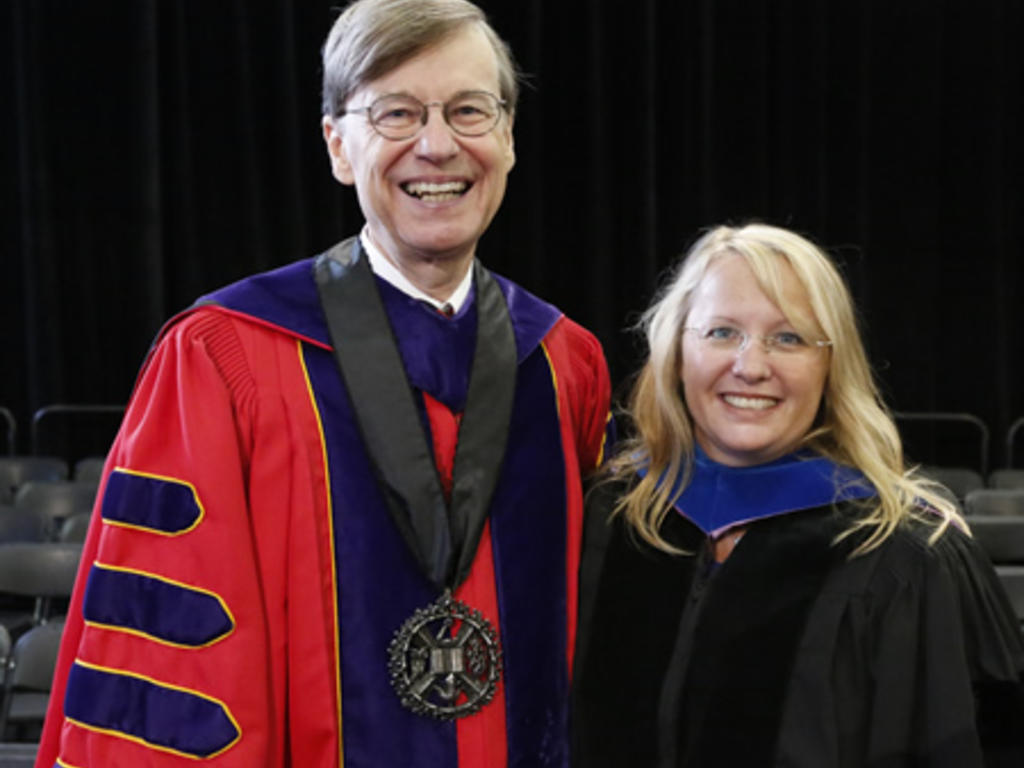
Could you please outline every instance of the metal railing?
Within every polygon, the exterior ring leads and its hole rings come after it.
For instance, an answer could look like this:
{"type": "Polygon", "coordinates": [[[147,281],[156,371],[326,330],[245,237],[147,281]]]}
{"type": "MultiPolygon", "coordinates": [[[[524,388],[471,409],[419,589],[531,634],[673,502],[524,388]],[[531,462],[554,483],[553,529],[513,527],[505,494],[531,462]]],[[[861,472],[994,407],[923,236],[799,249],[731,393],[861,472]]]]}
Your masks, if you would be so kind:
{"type": "Polygon", "coordinates": [[[7,453],[13,456],[16,452],[16,434],[17,428],[16,421],[12,412],[8,409],[4,407],[0,407],[0,416],[6,424],[6,433],[7,453]]]}
{"type": "Polygon", "coordinates": [[[1015,439],[1018,431],[1024,427],[1024,417],[1020,417],[1013,421],[1008,429],[1006,437],[1006,464],[1007,468],[1014,468],[1013,456],[1015,439]]]}
{"type": "Polygon", "coordinates": [[[31,449],[33,454],[38,454],[40,450],[40,425],[45,419],[60,415],[122,415],[125,409],[125,405],[89,404],[52,404],[38,409],[33,415],[31,426],[31,449]]]}
{"type": "Polygon", "coordinates": [[[989,453],[990,431],[986,423],[980,418],[970,413],[948,412],[895,412],[893,415],[897,422],[902,421],[930,422],[939,423],[955,423],[967,425],[979,431],[979,470],[983,478],[987,477],[989,465],[989,453]]]}

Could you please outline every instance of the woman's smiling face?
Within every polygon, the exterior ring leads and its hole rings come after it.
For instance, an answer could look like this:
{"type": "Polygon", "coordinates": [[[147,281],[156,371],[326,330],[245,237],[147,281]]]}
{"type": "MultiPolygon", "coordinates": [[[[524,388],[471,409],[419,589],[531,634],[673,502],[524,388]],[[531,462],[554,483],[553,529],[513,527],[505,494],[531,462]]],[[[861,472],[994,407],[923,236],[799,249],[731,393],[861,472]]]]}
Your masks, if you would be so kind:
{"type": "MultiPolygon", "coordinates": [[[[797,332],[785,313],[765,295],[748,263],[737,254],[727,253],[714,259],[695,292],[685,327],[700,330],[682,334],[682,384],[698,444],[713,461],[732,466],[751,466],[774,460],[796,449],[812,426],[819,409],[829,368],[829,349],[808,344],[795,351],[767,351],[764,338],[789,339],[797,332]],[[749,340],[738,348],[725,348],[709,339],[709,332],[719,337],[736,331],[749,340]]],[[[806,292],[788,263],[783,259],[780,268],[783,298],[790,318],[799,319],[801,326],[817,326],[806,292]]]]}

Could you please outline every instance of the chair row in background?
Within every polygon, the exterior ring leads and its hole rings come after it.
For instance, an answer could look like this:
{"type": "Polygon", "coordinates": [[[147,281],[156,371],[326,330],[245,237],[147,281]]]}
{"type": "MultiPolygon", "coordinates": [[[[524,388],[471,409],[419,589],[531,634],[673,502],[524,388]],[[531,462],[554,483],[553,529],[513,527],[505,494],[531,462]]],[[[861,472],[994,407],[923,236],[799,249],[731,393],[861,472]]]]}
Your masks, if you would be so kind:
{"type": "MultiPolygon", "coordinates": [[[[32,744],[38,742],[48,702],[64,619],[81,560],[82,544],[75,542],[0,542],[0,661],[3,671],[0,705],[0,740],[5,746],[14,743],[32,744]]],[[[0,748],[0,758],[6,753],[0,748]]]]}
{"type": "MultiPolygon", "coordinates": [[[[8,409],[0,408],[0,428],[6,423],[6,455],[0,455],[0,765],[32,765],[48,703],[64,620],[80,562],[82,549],[104,463],[102,455],[91,455],[71,461],[55,455],[16,455],[15,422],[8,409]]],[[[33,451],[46,442],[38,431],[41,419],[63,413],[64,406],[38,411],[31,430],[33,451]]],[[[64,449],[71,442],[48,441],[61,447],[55,453],[75,454],[64,449]]],[[[92,443],[104,451],[110,439],[104,436],[92,443]]],[[[112,413],[121,409],[101,406],[96,412],[112,413]]]]}
{"type": "Polygon", "coordinates": [[[104,465],[103,451],[109,446],[124,407],[116,406],[55,406],[37,410],[31,425],[31,455],[17,454],[17,426],[9,410],[0,407],[0,429],[6,424],[6,456],[0,447],[0,668],[3,672],[0,693],[0,765],[32,763],[44,719],[66,613],[81,558],[82,544],[88,527],[104,465]],[[98,415],[97,424],[83,425],[74,421],[83,416],[91,420],[98,415]],[[78,449],[89,445],[89,453],[78,449]]]}
{"type": "Polygon", "coordinates": [[[0,625],[0,656],[3,660],[3,685],[0,706],[0,741],[4,744],[38,744],[49,700],[64,623],[63,616],[52,621],[32,627],[13,641],[5,626],[0,625]]]}
{"type": "Polygon", "coordinates": [[[82,540],[88,527],[88,522],[95,500],[103,464],[102,457],[92,457],[78,461],[72,469],[62,460],[55,457],[9,456],[0,458],[0,542],[11,541],[82,540]]]}
{"type": "Polygon", "coordinates": [[[918,412],[896,411],[893,415],[898,426],[906,454],[916,462],[936,466],[969,468],[984,478],[988,478],[993,467],[1014,468],[1015,464],[1017,442],[1024,433],[1024,416],[1011,422],[999,442],[1002,455],[997,463],[990,458],[993,434],[986,422],[975,414],[960,412],[918,412]]]}
{"type": "Polygon", "coordinates": [[[986,477],[976,470],[966,467],[934,466],[921,466],[920,472],[941,485],[951,499],[956,501],[965,515],[1008,514],[1024,514],[1024,469],[999,469],[992,472],[986,477]]]}
{"type": "Polygon", "coordinates": [[[0,456],[0,503],[13,503],[20,488],[27,483],[61,483],[70,482],[97,485],[101,477],[104,461],[102,456],[91,456],[82,458],[71,464],[56,456],[16,455],[0,456]]]}

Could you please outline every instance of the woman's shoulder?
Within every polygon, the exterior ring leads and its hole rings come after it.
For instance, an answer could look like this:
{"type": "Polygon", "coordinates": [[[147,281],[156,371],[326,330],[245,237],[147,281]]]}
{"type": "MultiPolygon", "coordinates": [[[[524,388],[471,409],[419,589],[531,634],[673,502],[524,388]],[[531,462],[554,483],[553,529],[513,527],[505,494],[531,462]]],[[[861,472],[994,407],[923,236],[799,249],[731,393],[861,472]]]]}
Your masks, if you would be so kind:
{"type": "Polygon", "coordinates": [[[991,567],[984,553],[958,518],[946,521],[938,514],[927,511],[920,511],[901,522],[879,548],[879,557],[888,569],[907,578],[914,578],[922,572],[938,568],[956,568],[968,563],[981,567],[991,567]]]}
{"type": "Polygon", "coordinates": [[[943,525],[940,517],[926,513],[907,520],[896,529],[877,550],[863,557],[865,562],[858,567],[856,558],[851,561],[851,569],[861,568],[864,575],[863,590],[880,610],[898,601],[905,606],[917,604],[921,611],[938,605],[959,614],[970,634],[986,633],[991,637],[1002,637],[1019,649],[1022,647],[1019,623],[995,569],[983,549],[958,519],[943,525]]]}

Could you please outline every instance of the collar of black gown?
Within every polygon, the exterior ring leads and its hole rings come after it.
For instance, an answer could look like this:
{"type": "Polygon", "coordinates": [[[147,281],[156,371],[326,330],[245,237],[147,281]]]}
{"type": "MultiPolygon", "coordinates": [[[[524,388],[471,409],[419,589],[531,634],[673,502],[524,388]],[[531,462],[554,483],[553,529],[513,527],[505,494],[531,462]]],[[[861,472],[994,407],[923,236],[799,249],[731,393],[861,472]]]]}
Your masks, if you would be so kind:
{"type": "Polygon", "coordinates": [[[860,471],[837,463],[808,451],[792,453],[766,464],[749,467],[731,467],[714,462],[697,446],[693,474],[688,485],[679,492],[683,477],[677,477],[674,483],[675,508],[708,535],[716,538],[729,528],[762,519],[826,505],[834,502],[873,497],[877,492],[860,471]]]}

